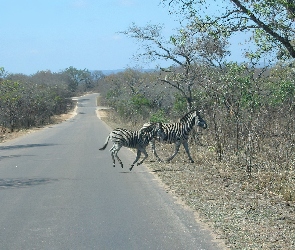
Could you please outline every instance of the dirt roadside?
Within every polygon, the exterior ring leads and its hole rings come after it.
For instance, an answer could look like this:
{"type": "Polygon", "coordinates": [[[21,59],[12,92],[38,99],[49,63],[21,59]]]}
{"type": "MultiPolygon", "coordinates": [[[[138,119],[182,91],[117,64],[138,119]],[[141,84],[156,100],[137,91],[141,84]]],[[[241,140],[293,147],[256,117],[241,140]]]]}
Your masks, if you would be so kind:
{"type": "Polygon", "coordinates": [[[8,131],[4,133],[0,131],[0,143],[5,142],[12,139],[22,136],[29,133],[33,133],[34,132],[53,125],[56,124],[63,122],[75,116],[76,115],[77,105],[74,109],[67,113],[66,114],[56,115],[51,118],[51,123],[41,127],[37,127],[26,129],[22,129],[17,131],[11,132],[7,129],[8,131]]]}

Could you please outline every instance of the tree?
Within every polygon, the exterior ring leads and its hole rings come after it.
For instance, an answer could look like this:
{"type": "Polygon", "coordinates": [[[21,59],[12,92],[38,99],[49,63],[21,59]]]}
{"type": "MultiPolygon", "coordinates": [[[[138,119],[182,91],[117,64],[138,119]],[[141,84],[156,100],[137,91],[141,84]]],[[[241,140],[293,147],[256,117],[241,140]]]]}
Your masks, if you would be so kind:
{"type": "Polygon", "coordinates": [[[0,67],[0,81],[4,78],[6,77],[7,73],[4,68],[5,67],[0,67]]]}
{"type": "Polygon", "coordinates": [[[227,43],[226,39],[219,37],[210,37],[210,35],[203,32],[196,31],[192,25],[189,25],[184,28],[178,30],[177,34],[166,39],[161,35],[163,27],[160,25],[148,25],[144,27],[139,27],[134,24],[122,33],[139,41],[143,44],[143,53],[137,55],[138,57],[147,59],[151,61],[158,59],[172,62],[172,66],[168,68],[161,68],[162,73],[160,77],[160,81],[171,86],[178,91],[182,97],[186,100],[188,110],[193,109],[193,87],[199,80],[203,78],[203,74],[201,69],[204,65],[211,66],[221,66],[222,62],[229,53],[226,49],[227,43]]]}
{"type": "Polygon", "coordinates": [[[1,123],[4,123],[4,125],[8,124],[10,126],[11,130],[12,131],[13,131],[16,125],[17,121],[20,116],[20,111],[19,107],[22,106],[22,94],[24,91],[24,86],[21,84],[17,82],[12,82],[8,80],[5,80],[1,82],[0,87],[0,94],[1,92],[0,101],[0,105],[1,123]]]}
{"type": "Polygon", "coordinates": [[[77,91],[79,85],[83,85],[84,88],[83,91],[87,91],[89,87],[90,85],[91,87],[91,74],[87,69],[81,70],[75,68],[71,66],[71,67],[65,69],[63,72],[64,73],[68,76],[69,80],[69,90],[73,92],[77,91]]]}
{"type": "Polygon", "coordinates": [[[91,78],[93,86],[93,87],[97,87],[99,84],[99,83],[105,76],[102,71],[96,70],[94,71],[92,71],[91,74],[91,78]]]}
{"type": "Polygon", "coordinates": [[[257,45],[257,50],[253,53],[246,53],[250,59],[260,59],[264,53],[271,52],[275,52],[276,58],[295,58],[295,45],[294,41],[295,31],[295,3],[291,0],[214,0],[210,1],[200,0],[161,0],[167,3],[171,6],[174,6],[177,12],[186,13],[189,18],[194,20],[194,25],[197,30],[210,30],[211,35],[223,35],[228,37],[239,32],[253,32],[253,37],[252,41],[257,45]]]}

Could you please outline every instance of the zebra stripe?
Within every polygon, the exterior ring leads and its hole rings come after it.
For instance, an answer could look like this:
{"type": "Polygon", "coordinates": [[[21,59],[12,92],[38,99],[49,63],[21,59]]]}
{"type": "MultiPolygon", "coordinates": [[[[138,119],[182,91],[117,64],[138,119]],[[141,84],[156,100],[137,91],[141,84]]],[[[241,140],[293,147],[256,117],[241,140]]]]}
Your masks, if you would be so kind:
{"type": "MultiPolygon", "coordinates": [[[[175,151],[173,155],[166,160],[166,161],[170,161],[175,157],[178,152],[181,145],[182,144],[183,145],[191,163],[193,163],[194,162],[191,156],[189,151],[188,142],[189,134],[192,129],[194,126],[198,126],[204,129],[208,128],[207,127],[205,120],[204,121],[197,110],[192,110],[182,117],[179,122],[175,123],[163,123],[162,125],[163,131],[165,135],[161,142],[166,143],[175,143],[175,151]]],[[[156,152],[155,145],[155,139],[151,140],[152,150],[154,154],[159,161],[162,161],[159,157],[156,152]]]]}
{"type": "Polygon", "coordinates": [[[157,139],[161,140],[164,136],[161,123],[152,123],[142,128],[138,131],[133,131],[122,128],[118,128],[112,131],[107,138],[105,143],[103,147],[98,150],[104,150],[107,146],[110,139],[113,143],[112,149],[110,149],[113,162],[113,167],[115,167],[115,156],[123,169],[123,164],[121,160],[117,155],[121,147],[136,148],[137,150],[137,156],[135,160],[129,169],[131,171],[134,165],[139,159],[142,153],[144,154],[144,158],[136,165],[142,164],[144,160],[149,156],[146,151],[146,147],[152,139],[157,139]]]}

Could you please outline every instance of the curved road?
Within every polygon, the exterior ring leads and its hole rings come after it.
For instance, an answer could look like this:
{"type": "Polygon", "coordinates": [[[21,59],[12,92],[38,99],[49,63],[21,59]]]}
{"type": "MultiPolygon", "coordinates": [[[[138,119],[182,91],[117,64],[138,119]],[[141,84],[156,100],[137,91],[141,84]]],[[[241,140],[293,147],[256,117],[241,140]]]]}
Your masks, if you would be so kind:
{"type": "Polygon", "coordinates": [[[9,250],[58,249],[104,249],[108,250],[117,249],[154,249],[195,249],[219,249],[210,237],[209,232],[201,229],[195,221],[192,213],[183,209],[174,199],[162,189],[145,166],[135,166],[133,171],[129,172],[128,167],[134,159],[135,155],[124,147],[119,153],[125,166],[124,170],[118,166],[113,169],[109,150],[110,144],[105,152],[98,150],[103,144],[111,129],[96,117],[96,93],[79,98],[78,104],[77,115],[65,122],[28,134],[5,143],[0,144],[0,248],[9,250]]]}

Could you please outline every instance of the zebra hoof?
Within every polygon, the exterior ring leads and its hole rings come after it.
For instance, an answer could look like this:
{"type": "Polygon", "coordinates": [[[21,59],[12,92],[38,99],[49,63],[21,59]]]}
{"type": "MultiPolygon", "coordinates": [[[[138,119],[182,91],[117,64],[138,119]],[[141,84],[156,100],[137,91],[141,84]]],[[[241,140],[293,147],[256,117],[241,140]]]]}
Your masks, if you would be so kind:
{"type": "Polygon", "coordinates": [[[190,163],[194,163],[194,161],[192,160],[190,160],[190,163]]]}
{"type": "Polygon", "coordinates": [[[133,168],[133,167],[132,165],[129,169],[131,172],[133,168]]]}

